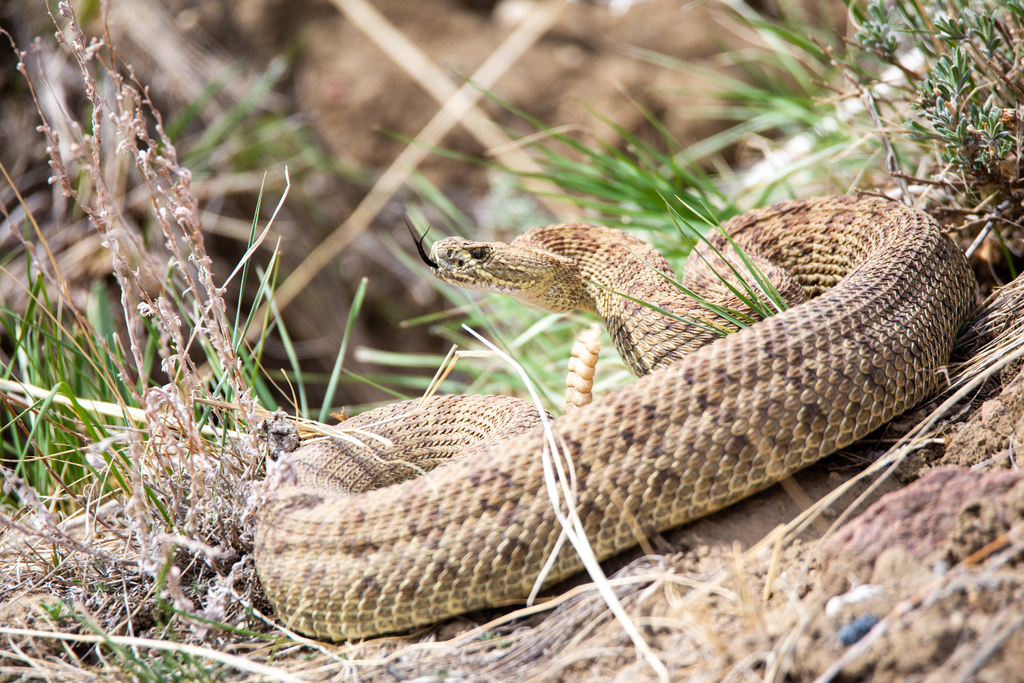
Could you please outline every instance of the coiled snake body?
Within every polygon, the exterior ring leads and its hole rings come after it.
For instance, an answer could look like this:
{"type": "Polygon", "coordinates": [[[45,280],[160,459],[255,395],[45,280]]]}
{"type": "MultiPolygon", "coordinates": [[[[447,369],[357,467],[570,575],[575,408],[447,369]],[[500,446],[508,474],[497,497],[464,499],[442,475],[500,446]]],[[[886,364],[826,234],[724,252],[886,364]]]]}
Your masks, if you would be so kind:
{"type": "MultiPolygon", "coordinates": [[[[605,558],[635,544],[635,522],[663,530],[697,519],[755,493],[861,437],[931,395],[973,297],[973,275],[963,255],[926,214],[881,199],[840,197],[789,202],[734,218],[724,226],[746,252],[755,252],[787,271],[812,299],[682,357],[705,334],[589,283],[611,277],[610,290],[691,314],[675,288],[653,270],[668,268],[633,237],[620,242],[613,231],[576,226],[536,229],[509,248],[554,252],[566,261],[575,286],[549,282],[541,299],[554,300],[566,289],[584,289],[580,306],[601,312],[626,361],[644,378],[554,422],[553,429],[575,462],[579,513],[597,557],[605,558]]],[[[528,595],[561,530],[543,488],[540,430],[525,425],[525,433],[420,477],[376,491],[344,494],[300,484],[282,486],[270,494],[258,513],[255,558],[262,584],[283,623],[303,633],[336,641],[398,631],[528,595]]],[[[450,238],[432,251],[439,277],[455,281],[495,256],[500,247],[450,238]]],[[[575,552],[567,543],[559,552],[546,586],[582,569],[575,552]]],[[[535,267],[516,267],[481,277],[498,290],[509,280],[534,278],[535,267]]],[[[456,417],[430,416],[443,434],[467,412],[479,415],[482,403],[465,410],[452,400],[456,417]]],[[[317,463],[330,448],[312,444],[292,455],[317,463]]],[[[533,305],[545,305],[533,295],[518,295],[533,305]]],[[[391,411],[415,413],[413,403],[391,411]]]]}

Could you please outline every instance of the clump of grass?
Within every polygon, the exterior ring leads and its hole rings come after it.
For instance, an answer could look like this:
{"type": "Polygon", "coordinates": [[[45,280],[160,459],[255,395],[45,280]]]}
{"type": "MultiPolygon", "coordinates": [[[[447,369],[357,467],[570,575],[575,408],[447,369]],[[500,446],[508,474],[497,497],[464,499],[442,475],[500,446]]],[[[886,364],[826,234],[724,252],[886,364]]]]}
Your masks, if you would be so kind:
{"type": "MultiPolygon", "coordinates": [[[[261,338],[252,348],[244,342],[253,314],[231,314],[224,287],[235,277],[255,285],[257,306],[270,295],[276,273],[275,258],[258,274],[248,261],[260,242],[254,223],[249,252],[226,282],[217,280],[207,253],[190,171],[183,166],[145,87],[119,66],[116,49],[86,37],[70,4],[59,3],[58,38],[78,70],[90,114],[85,124],[50,121],[37,100],[56,186],[98,233],[110,261],[116,296],[111,303],[99,287],[84,305],[62,272],[62,263],[23,197],[22,279],[14,278],[9,257],[0,264],[5,290],[21,286],[18,308],[10,301],[0,302],[0,530],[0,599],[11,616],[4,638],[16,638],[22,653],[32,651],[54,631],[77,637],[97,651],[83,661],[98,665],[107,651],[114,669],[137,679],[164,680],[171,675],[192,678],[210,659],[184,646],[161,660],[139,658],[140,632],[172,640],[202,638],[219,629],[248,631],[257,584],[250,564],[252,485],[262,459],[251,431],[273,400],[271,382],[260,369],[261,338]],[[132,180],[149,195],[151,208],[142,227],[127,216],[123,187],[111,187],[110,178],[123,178],[128,163],[132,180]],[[146,244],[147,234],[163,244],[163,260],[146,244]]],[[[23,52],[19,68],[33,92],[49,87],[43,70],[23,52]]],[[[3,654],[0,660],[45,667],[48,659],[3,654]]],[[[0,168],[12,189],[17,187],[6,168],[0,168]]]]}

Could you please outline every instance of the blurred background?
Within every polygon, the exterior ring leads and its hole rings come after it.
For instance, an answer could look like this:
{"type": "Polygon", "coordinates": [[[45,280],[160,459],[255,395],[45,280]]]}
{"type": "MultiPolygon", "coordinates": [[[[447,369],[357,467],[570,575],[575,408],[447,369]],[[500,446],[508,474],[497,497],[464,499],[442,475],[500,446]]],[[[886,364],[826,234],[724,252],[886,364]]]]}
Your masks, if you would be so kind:
{"type": "MultiPolygon", "coordinates": [[[[205,241],[220,283],[249,249],[254,216],[261,231],[291,178],[290,194],[250,264],[266,267],[277,248],[278,319],[261,347],[261,364],[281,382],[282,403],[321,403],[361,280],[367,278],[365,297],[352,321],[340,379],[330,405],[362,405],[421,392],[447,349],[465,335],[441,311],[446,303],[472,307],[471,299],[436,286],[419,266],[404,217],[409,213],[434,226],[426,243],[456,230],[486,240],[508,240],[530,226],[587,216],[630,224],[627,214],[542,196],[570,192],[520,175],[540,172],[546,157],[517,140],[556,147],[562,163],[588,162],[578,143],[615,155],[668,154],[702,173],[752,167],[762,160],[759,142],[783,136],[784,126],[735,105],[736,82],[761,79],[761,88],[798,92],[810,84],[789,73],[766,79],[757,54],[773,45],[740,17],[781,18],[824,34],[847,29],[842,2],[791,4],[652,0],[647,2],[577,3],[523,0],[342,0],[295,3],[284,0],[194,1],[116,0],[104,23],[99,2],[74,3],[82,26],[117,46],[121,72],[132,74],[147,90],[199,200],[205,241]],[[455,118],[437,113],[471,77],[477,106],[455,118]]],[[[18,71],[14,50],[0,50],[0,157],[55,252],[81,310],[118,310],[120,294],[100,235],[48,179],[51,173],[33,96],[64,145],[90,113],[78,66],[53,41],[53,23],[40,0],[9,0],[0,6],[0,25],[23,51],[34,94],[18,71]]],[[[111,154],[104,170],[123,205],[126,229],[137,231],[146,252],[167,259],[161,235],[146,217],[152,201],[130,161],[111,154]]],[[[12,278],[3,278],[0,296],[14,310],[26,306],[24,243],[9,229],[26,218],[10,187],[0,189],[8,215],[0,232],[0,249],[12,278]]],[[[225,299],[248,314],[257,295],[255,278],[229,283],[225,299]]],[[[551,372],[559,377],[566,351],[555,342],[551,372]]],[[[506,318],[494,313],[485,322],[501,338],[506,318]]],[[[472,389],[473,381],[455,374],[450,390],[472,389]]],[[[679,178],[668,177],[670,195],[679,178]]]]}

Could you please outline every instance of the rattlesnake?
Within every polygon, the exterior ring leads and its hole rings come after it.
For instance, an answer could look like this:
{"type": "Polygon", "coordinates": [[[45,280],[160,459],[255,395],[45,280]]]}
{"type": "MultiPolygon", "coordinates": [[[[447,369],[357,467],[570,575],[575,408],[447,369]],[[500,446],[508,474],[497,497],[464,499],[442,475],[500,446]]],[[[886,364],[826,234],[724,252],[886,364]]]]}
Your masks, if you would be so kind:
{"type": "MultiPolygon", "coordinates": [[[[542,294],[516,294],[536,307],[566,289],[580,292],[582,300],[559,306],[599,311],[626,362],[644,377],[587,407],[554,421],[552,429],[575,463],[577,511],[599,559],[636,544],[636,523],[663,530],[714,512],[764,488],[861,437],[931,395],[973,298],[974,277],[962,253],[925,213],[877,198],[834,197],[789,202],[736,217],[724,226],[746,252],[755,252],[788,272],[812,299],[722,339],[634,303],[642,298],[677,313],[700,315],[659,272],[669,273],[667,264],[641,241],[604,228],[566,224],[533,230],[508,245],[473,243],[453,237],[436,244],[430,256],[438,276],[456,282],[472,271],[472,283],[501,291],[512,280],[534,280],[539,266],[494,267],[506,253],[569,262],[567,284],[549,283],[542,294]],[[715,342],[686,355],[700,340],[715,342]]],[[[316,637],[339,640],[404,630],[475,609],[526,597],[561,532],[543,485],[541,431],[522,423],[523,434],[401,484],[363,493],[340,493],[299,482],[272,491],[258,513],[255,560],[264,590],[285,625],[316,637]]],[[[555,558],[546,586],[581,569],[575,550],[566,543],[555,558]]],[[[291,455],[316,470],[330,451],[319,441],[291,455]]],[[[458,427],[458,412],[450,419],[436,412],[429,420],[441,434],[458,427]]],[[[421,411],[414,402],[390,409],[414,417],[421,411]]]]}

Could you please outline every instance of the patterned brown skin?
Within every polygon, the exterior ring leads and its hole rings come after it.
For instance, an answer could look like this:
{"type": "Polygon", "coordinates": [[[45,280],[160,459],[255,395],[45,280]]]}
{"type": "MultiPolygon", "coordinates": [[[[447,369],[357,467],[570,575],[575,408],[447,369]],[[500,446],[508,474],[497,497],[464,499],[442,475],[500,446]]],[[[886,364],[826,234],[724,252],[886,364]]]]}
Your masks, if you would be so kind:
{"type": "MultiPolygon", "coordinates": [[[[429,472],[441,465],[459,458],[471,458],[477,453],[541,426],[541,416],[536,405],[531,402],[504,396],[449,395],[398,402],[350,418],[339,426],[362,445],[335,438],[322,438],[294,451],[289,460],[298,485],[335,493],[358,493],[386,487],[429,472]]],[[[543,416],[553,419],[545,410],[543,416]]]]}
{"type": "MultiPolygon", "coordinates": [[[[554,423],[555,434],[567,446],[576,468],[579,513],[597,557],[605,558],[634,545],[633,520],[664,530],[697,519],[761,490],[859,438],[933,394],[958,329],[967,317],[975,281],[962,253],[926,214],[875,198],[834,197],[789,202],[738,217],[724,226],[746,250],[756,251],[789,271],[814,299],[711,344],[554,423]]],[[[338,495],[302,487],[283,487],[271,494],[259,513],[254,556],[262,583],[283,624],[314,637],[344,640],[403,630],[527,595],[560,532],[543,486],[540,432],[533,431],[406,483],[366,493],[338,495]]],[[[674,356],[669,328],[687,345],[690,333],[645,308],[615,303],[608,325],[620,328],[619,338],[638,341],[656,360],[640,364],[655,366],[674,356]]],[[[568,543],[559,552],[546,586],[580,570],[581,563],[568,543]]],[[[650,282],[639,275],[614,286],[617,290],[645,300],[666,290],[637,290],[635,282],[650,282]]],[[[573,252],[574,259],[626,257],[586,249],[573,252]]],[[[580,266],[582,272],[610,270],[607,260],[580,266]]]]}

